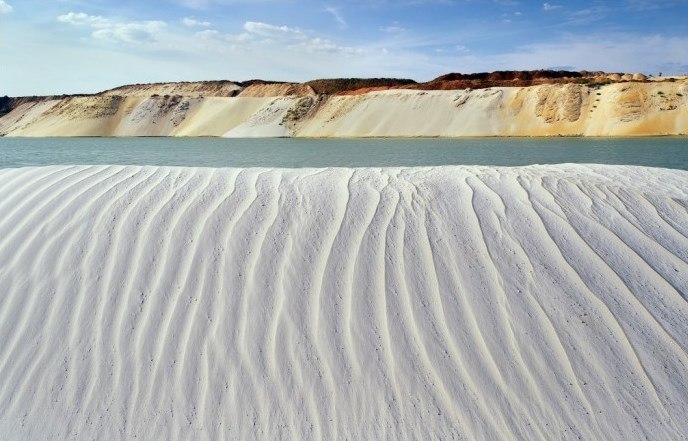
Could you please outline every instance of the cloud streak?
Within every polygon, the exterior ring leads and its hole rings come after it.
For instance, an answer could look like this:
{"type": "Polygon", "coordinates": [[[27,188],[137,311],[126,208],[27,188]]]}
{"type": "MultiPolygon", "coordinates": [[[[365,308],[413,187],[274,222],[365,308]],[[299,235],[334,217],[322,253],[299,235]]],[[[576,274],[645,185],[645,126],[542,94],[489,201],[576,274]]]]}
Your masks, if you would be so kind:
{"type": "Polygon", "coordinates": [[[324,11],[330,14],[338,24],[341,29],[345,29],[349,27],[347,22],[338,8],[330,6],[329,6],[324,9],[324,11]]]}
{"type": "Polygon", "coordinates": [[[81,12],[77,13],[73,12],[69,12],[69,13],[61,15],[57,17],[57,21],[68,24],[76,26],[90,26],[96,28],[101,28],[108,27],[112,25],[111,21],[101,16],[94,16],[86,14],[81,12]]]}
{"type": "Polygon", "coordinates": [[[274,25],[262,22],[246,21],[243,27],[245,31],[255,35],[270,38],[286,38],[301,39],[305,38],[304,32],[297,28],[294,28],[283,25],[274,25]]]}
{"type": "Polygon", "coordinates": [[[162,21],[122,22],[99,16],[90,15],[82,12],[69,12],[69,13],[58,16],[56,21],[78,27],[87,27],[91,29],[91,36],[98,40],[135,45],[145,43],[150,43],[156,41],[156,36],[166,27],[166,23],[162,21]]]}
{"type": "Polygon", "coordinates": [[[298,28],[261,22],[246,21],[243,25],[244,32],[239,34],[222,33],[216,30],[207,30],[196,32],[195,37],[207,43],[207,48],[222,51],[229,50],[247,52],[261,51],[265,53],[272,51],[282,51],[287,50],[293,52],[309,54],[324,54],[357,55],[367,51],[363,48],[339,44],[329,39],[313,35],[298,28]],[[223,47],[223,43],[229,44],[223,47]]]}

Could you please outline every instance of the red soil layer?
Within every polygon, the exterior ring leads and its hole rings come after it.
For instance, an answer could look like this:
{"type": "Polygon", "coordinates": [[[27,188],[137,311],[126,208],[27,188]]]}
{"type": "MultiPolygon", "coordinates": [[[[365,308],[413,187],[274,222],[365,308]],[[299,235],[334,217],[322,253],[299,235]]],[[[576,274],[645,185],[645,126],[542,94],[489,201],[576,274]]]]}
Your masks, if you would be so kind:
{"type": "Polygon", "coordinates": [[[425,83],[402,84],[396,84],[374,87],[363,87],[353,90],[343,87],[331,92],[337,95],[358,95],[373,91],[396,89],[429,90],[444,90],[481,89],[493,87],[524,87],[547,84],[566,84],[571,83],[595,85],[602,85],[616,82],[608,77],[605,72],[571,71],[559,71],[538,70],[534,71],[499,71],[487,73],[478,73],[470,74],[452,73],[444,75],[425,83]]]}

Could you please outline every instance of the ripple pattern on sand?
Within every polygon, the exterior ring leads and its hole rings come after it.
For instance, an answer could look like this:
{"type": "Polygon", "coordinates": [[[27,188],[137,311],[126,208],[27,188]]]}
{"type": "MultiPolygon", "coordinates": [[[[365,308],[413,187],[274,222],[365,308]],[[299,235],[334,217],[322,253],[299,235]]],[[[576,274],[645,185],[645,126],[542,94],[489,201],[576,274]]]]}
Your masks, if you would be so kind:
{"type": "Polygon", "coordinates": [[[688,190],[688,172],[632,167],[566,165],[513,168],[470,167],[276,170],[101,166],[59,166],[0,170],[0,437],[4,439],[567,439],[683,439],[688,437],[688,190]]]}

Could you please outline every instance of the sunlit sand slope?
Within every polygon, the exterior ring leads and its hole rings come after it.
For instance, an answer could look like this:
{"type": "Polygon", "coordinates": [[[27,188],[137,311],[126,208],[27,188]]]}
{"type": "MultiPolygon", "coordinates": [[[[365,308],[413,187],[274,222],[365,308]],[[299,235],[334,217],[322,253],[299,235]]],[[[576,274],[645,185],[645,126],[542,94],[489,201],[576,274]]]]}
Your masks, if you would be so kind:
{"type": "Polygon", "coordinates": [[[407,169],[208,169],[104,166],[7,169],[0,171],[0,430],[2,439],[524,439],[685,439],[688,434],[688,172],[644,168],[566,165],[518,168],[454,167],[407,169]]]}

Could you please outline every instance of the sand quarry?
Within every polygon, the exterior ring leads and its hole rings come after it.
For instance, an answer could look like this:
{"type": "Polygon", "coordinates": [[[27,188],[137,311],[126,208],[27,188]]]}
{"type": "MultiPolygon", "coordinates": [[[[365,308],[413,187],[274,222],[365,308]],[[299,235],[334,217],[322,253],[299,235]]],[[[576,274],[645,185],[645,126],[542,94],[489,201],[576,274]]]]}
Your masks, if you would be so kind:
{"type": "Polygon", "coordinates": [[[622,80],[619,76],[619,82],[601,83],[580,83],[542,84],[519,87],[495,86],[472,89],[463,87],[449,90],[387,89],[366,89],[337,94],[318,94],[309,86],[302,84],[256,84],[244,87],[231,82],[169,83],[126,86],[90,96],[54,97],[18,99],[10,112],[0,118],[0,136],[144,136],[305,137],[322,138],[375,137],[543,136],[637,136],[688,135],[688,78],[657,81],[622,80]]]}
{"type": "Polygon", "coordinates": [[[467,167],[364,169],[210,169],[104,166],[57,166],[0,170],[0,432],[4,440],[119,439],[443,439],[498,440],[534,439],[675,440],[688,438],[688,172],[617,166],[562,165],[513,168],[467,167]]]}

